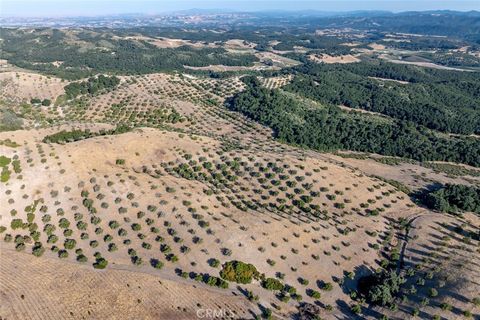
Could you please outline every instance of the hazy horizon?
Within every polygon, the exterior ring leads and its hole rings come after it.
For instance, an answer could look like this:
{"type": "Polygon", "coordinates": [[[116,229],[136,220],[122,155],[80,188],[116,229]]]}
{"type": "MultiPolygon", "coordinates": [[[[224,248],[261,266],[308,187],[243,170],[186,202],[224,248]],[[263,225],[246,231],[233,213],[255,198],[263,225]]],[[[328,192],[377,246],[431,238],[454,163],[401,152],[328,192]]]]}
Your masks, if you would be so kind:
{"type": "Polygon", "coordinates": [[[369,11],[389,11],[394,12],[413,11],[446,10],[465,11],[480,10],[480,1],[433,1],[429,0],[403,1],[384,0],[380,1],[353,1],[349,0],[329,1],[313,1],[305,0],[301,1],[281,0],[274,1],[270,0],[257,1],[247,0],[242,1],[214,0],[204,1],[182,0],[173,1],[153,0],[134,1],[128,0],[119,0],[115,1],[109,0],[73,0],[69,1],[49,0],[0,0],[0,16],[5,17],[63,17],[96,16],[127,14],[159,14],[192,9],[209,10],[242,11],[298,11],[311,10],[329,12],[343,12],[364,10],[369,11]]]}

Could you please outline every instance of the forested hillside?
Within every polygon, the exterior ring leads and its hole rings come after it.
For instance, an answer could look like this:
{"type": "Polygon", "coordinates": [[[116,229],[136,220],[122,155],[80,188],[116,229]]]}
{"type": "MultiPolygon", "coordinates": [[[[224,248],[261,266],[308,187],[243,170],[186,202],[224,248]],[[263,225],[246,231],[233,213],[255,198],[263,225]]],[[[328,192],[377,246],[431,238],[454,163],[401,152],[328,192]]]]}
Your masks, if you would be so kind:
{"type": "Polygon", "coordinates": [[[446,212],[456,213],[459,211],[471,211],[480,214],[480,189],[471,186],[447,184],[439,189],[426,195],[425,200],[426,205],[435,210],[446,212]]]}
{"type": "Polygon", "coordinates": [[[64,87],[65,93],[69,98],[74,98],[81,94],[94,94],[100,91],[107,89],[112,89],[116,87],[120,83],[120,79],[114,76],[110,77],[102,75],[97,76],[99,77],[90,77],[87,81],[79,82],[73,82],[64,87]]]}
{"type": "Polygon", "coordinates": [[[321,107],[313,108],[304,104],[299,100],[278,90],[270,90],[262,87],[256,78],[248,77],[243,80],[247,85],[247,90],[236,95],[226,103],[233,110],[241,112],[247,116],[273,129],[277,138],[286,142],[323,151],[342,149],[376,153],[384,155],[404,157],[422,161],[453,161],[480,167],[480,140],[473,138],[452,138],[442,137],[427,128],[408,121],[386,120],[366,115],[347,113],[334,106],[321,107]]]}
{"type": "Polygon", "coordinates": [[[381,12],[373,13],[367,17],[362,13],[357,13],[356,17],[353,15],[340,18],[332,17],[322,19],[321,23],[323,27],[334,27],[352,28],[362,30],[368,30],[373,28],[379,31],[390,32],[400,32],[413,34],[436,35],[446,36],[450,38],[460,38],[478,42],[480,41],[480,26],[478,22],[480,18],[480,14],[476,11],[464,12],[458,12],[445,10],[420,12],[418,11],[395,13],[381,12]]]}
{"type": "Polygon", "coordinates": [[[249,66],[258,60],[254,55],[230,53],[222,48],[194,48],[190,46],[183,46],[176,48],[159,48],[145,41],[134,41],[119,39],[115,40],[110,37],[97,37],[80,34],[79,39],[71,43],[67,36],[60,30],[53,30],[48,34],[40,35],[36,33],[30,34],[26,31],[1,29],[3,40],[0,57],[19,67],[40,71],[68,79],[77,79],[100,73],[131,74],[142,74],[163,71],[183,70],[184,66],[200,67],[215,64],[220,64],[230,66],[249,66]],[[57,61],[61,61],[61,65],[55,66],[51,64],[57,61]]]}
{"type": "Polygon", "coordinates": [[[462,134],[480,133],[480,73],[474,72],[461,72],[430,69],[379,62],[362,63],[342,65],[331,65],[308,63],[296,68],[297,75],[293,81],[285,90],[291,91],[326,104],[341,105],[381,113],[397,119],[406,120],[440,131],[462,134]],[[381,80],[374,78],[389,79],[409,82],[405,83],[381,80]]]}

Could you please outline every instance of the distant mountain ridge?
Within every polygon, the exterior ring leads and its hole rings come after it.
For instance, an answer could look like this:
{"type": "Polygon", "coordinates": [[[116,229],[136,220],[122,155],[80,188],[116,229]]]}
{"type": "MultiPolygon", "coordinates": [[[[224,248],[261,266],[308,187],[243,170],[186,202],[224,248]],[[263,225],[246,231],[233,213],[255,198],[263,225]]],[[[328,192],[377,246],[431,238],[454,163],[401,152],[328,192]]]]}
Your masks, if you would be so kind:
{"type": "Polygon", "coordinates": [[[214,27],[219,26],[223,27],[248,25],[253,26],[268,26],[273,27],[298,26],[314,28],[350,28],[360,30],[372,30],[380,32],[396,32],[457,37],[480,43],[480,11],[469,11],[465,12],[446,10],[424,11],[410,11],[395,13],[387,11],[355,11],[347,12],[309,11],[287,11],[277,10],[252,12],[221,9],[190,9],[170,13],[150,15],[142,14],[125,14],[108,16],[88,17],[42,18],[12,18],[4,17],[0,18],[0,27],[19,27],[23,26],[40,27],[122,27],[126,28],[146,26],[157,27],[188,27],[189,25],[214,27]],[[195,15],[195,19],[189,18],[195,15]]]}

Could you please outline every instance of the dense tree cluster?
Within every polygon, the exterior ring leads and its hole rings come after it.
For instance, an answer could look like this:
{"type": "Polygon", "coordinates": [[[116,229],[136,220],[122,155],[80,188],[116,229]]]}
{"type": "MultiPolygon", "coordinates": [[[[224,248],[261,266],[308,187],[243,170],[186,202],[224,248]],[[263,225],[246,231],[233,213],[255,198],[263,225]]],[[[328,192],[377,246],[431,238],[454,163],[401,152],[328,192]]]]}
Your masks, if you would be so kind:
{"type": "Polygon", "coordinates": [[[59,143],[72,142],[81,140],[89,138],[95,135],[94,134],[94,133],[88,130],[74,130],[68,131],[62,130],[62,131],[49,135],[45,136],[43,140],[43,142],[48,143],[59,143]]]}
{"type": "Polygon", "coordinates": [[[287,90],[324,103],[357,108],[384,114],[397,119],[406,120],[440,131],[464,134],[480,133],[480,73],[438,70],[426,73],[424,69],[410,66],[400,66],[389,63],[361,63],[345,65],[327,65],[311,63],[307,63],[295,69],[298,73],[292,83],[287,86],[287,90]],[[390,81],[377,80],[373,78],[391,79],[411,82],[407,84],[390,81]]]}
{"type": "Polygon", "coordinates": [[[77,141],[89,138],[96,136],[107,135],[112,135],[125,133],[131,130],[129,126],[121,124],[114,129],[108,130],[101,130],[98,132],[93,132],[89,130],[75,130],[67,131],[63,130],[59,132],[49,135],[45,136],[42,141],[45,143],[64,143],[77,141]]]}
{"type": "Polygon", "coordinates": [[[275,50],[283,50],[281,51],[294,50],[294,46],[302,46],[311,49],[319,50],[323,52],[328,52],[329,54],[336,55],[349,54],[351,49],[347,46],[342,45],[346,40],[341,37],[337,37],[313,35],[304,35],[298,36],[287,36],[281,39],[283,40],[277,44],[272,48],[275,50]]]}
{"type": "Polygon", "coordinates": [[[112,89],[119,85],[120,79],[114,76],[109,77],[109,76],[100,75],[97,77],[92,77],[85,81],[79,82],[73,82],[69,84],[64,87],[65,93],[68,98],[74,98],[79,95],[84,94],[88,94],[92,95],[104,90],[112,89]]]}
{"type": "Polygon", "coordinates": [[[257,279],[260,275],[254,265],[235,260],[231,261],[225,263],[220,273],[221,278],[229,281],[233,281],[238,283],[245,284],[251,283],[253,279],[257,279]]]}
{"type": "Polygon", "coordinates": [[[358,286],[359,286],[359,291],[366,297],[369,302],[383,306],[392,305],[396,296],[397,296],[400,291],[402,285],[406,282],[405,278],[392,269],[392,270],[382,272],[360,278],[358,286]]]}
{"type": "Polygon", "coordinates": [[[38,98],[32,98],[30,101],[31,104],[41,104],[43,106],[50,106],[51,102],[51,100],[49,99],[44,99],[42,100],[38,98]]]}
{"type": "Polygon", "coordinates": [[[448,184],[437,190],[427,194],[425,197],[425,204],[431,208],[438,211],[455,213],[459,211],[465,211],[474,212],[480,215],[480,189],[472,186],[448,184]]]}
{"type": "Polygon", "coordinates": [[[348,113],[335,106],[313,107],[304,103],[296,97],[277,90],[269,90],[262,87],[257,79],[253,77],[244,78],[248,88],[227,101],[228,106],[233,110],[238,111],[253,119],[271,127],[277,138],[288,143],[304,146],[323,151],[330,151],[338,149],[343,149],[410,158],[421,161],[448,161],[464,163],[480,167],[480,140],[473,138],[465,138],[443,137],[426,128],[407,121],[398,121],[354,113],[348,113]]]}
{"type": "Polygon", "coordinates": [[[437,37],[420,37],[407,41],[400,41],[396,42],[384,41],[378,42],[385,45],[391,47],[398,49],[415,51],[420,50],[448,49],[454,49],[458,47],[458,42],[450,39],[437,37]]]}

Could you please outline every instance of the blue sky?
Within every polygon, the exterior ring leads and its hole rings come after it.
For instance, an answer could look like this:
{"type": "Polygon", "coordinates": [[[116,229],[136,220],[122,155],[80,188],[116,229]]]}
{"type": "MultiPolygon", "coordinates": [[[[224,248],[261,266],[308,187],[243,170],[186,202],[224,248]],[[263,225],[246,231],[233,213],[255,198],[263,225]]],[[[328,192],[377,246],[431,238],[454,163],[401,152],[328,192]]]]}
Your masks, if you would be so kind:
{"type": "Polygon", "coordinates": [[[308,10],[331,11],[374,10],[387,10],[396,12],[400,11],[449,9],[465,11],[472,10],[480,10],[480,1],[449,1],[427,0],[406,0],[402,1],[392,0],[365,1],[359,0],[274,0],[205,0],[137,0],[53,0],[0,0],[0,16],[7,16],[78,16],[85,15],[89,16],[128,13],[140,13],[151,14],[196,8],[205,9],[224,9],[245,11],[276,10],[308,10]]]}

